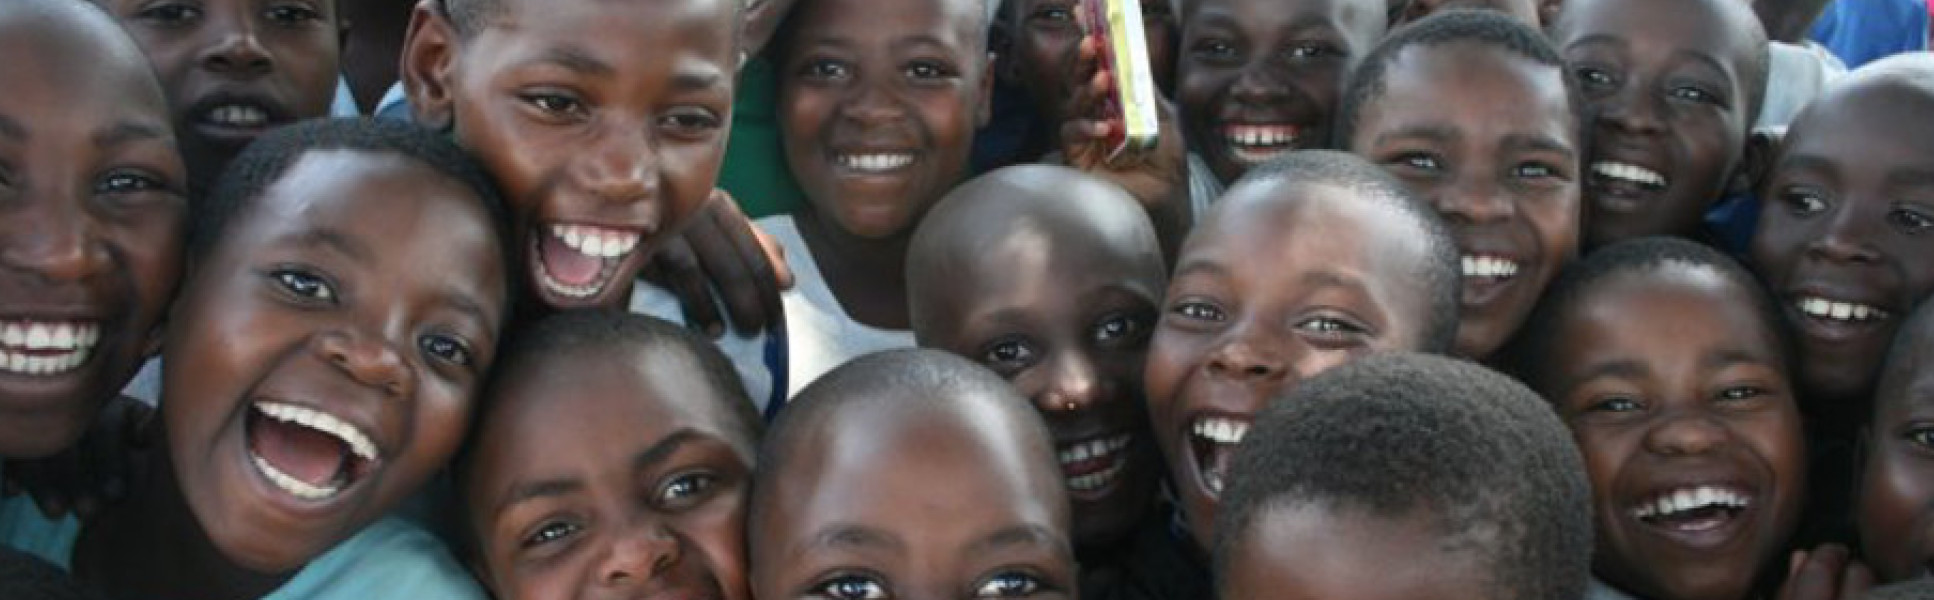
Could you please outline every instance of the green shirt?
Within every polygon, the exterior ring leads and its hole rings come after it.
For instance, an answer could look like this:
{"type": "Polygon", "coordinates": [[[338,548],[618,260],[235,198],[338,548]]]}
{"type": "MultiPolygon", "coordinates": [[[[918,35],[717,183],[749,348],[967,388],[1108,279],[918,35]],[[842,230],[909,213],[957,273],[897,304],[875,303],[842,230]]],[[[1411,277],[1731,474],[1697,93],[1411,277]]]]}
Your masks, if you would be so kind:
{"type": "Polygon", "coordinates": [[[731,194],[745,213],[752,219],[778,214],[786,214],[805,205],[804,195],[792,176],[786,162],[777,120],[777,75],[767,59],[754,57],[741,70],[727,150],[717,185],[731,194]]]}

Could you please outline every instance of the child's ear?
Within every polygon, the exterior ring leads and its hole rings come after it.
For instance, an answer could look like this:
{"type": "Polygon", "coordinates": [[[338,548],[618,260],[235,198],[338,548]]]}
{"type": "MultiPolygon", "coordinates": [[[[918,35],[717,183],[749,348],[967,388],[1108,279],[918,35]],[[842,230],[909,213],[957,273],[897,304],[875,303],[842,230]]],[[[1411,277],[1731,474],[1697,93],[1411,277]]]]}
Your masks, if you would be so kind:
{"type": "Polygon", "coordinates": [[[453,25],[437,7],[438,0],[421,0],[414,9],[405,40],[400,75],[409,105],[417,122],[430,128],[447,131],[452,127],[454,110],[454,94],[451,80],[456,58],[458,39],[453,25]]]}
{"type": "Polygon", "coordinates": [[[1780,132],[1754,132],[1749,135],[1742,156],[1727,185],[1727,195],[1750,194],[1758,189],[1760,183],[1770,174],[1773,163],[1779,153],[1779,149],[1782,136],[1780,132]]]}
{"type": "Polygon", "coordinates": [[[990,51],[986,57],[975,100],[977,104],[975,119],[975,129],[983,128],[991,121],[992,93],[993,84],[996,78],[997,56],[990,51]]]}

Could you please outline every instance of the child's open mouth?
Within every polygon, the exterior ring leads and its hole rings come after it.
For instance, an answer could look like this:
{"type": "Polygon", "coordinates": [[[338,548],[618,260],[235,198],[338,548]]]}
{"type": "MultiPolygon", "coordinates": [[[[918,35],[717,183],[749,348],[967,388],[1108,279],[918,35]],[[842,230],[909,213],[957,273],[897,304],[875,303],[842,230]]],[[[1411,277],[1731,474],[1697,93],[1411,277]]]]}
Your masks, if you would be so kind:
{"type": "Polygon", "coordinates": [[[258,401],[252,405],[246,426],[249,456],[253,467],[277,488],[300,500],[319,501],[334,497],[369,473],[379,458],[376,446],[361,429],[335,416],[312,408],[280,402],[258,401]]]}
{"type": "Polygon", "coordinates": [[[1723,485],[1702,485],[1664,490],[1649,497],[1630,510],[1630,514],[1640,522],[1688,545],[1711,547],[1719,545],[1731,537],[1723,532],[1738,521],[1753,505],[1751,493],[1739,488],[1723,485]]]}
{"type": "Polygon", "coordinates": [[[1808,335],[1831,340],[1843,340],[1866,334],[1893,316],[1889,311],[1869,304],[1802,293],[1791,300],[1793,309],[1806,318],[1803,328],[1808,335]]]}
{"type": "Polygon", "coordinates": [[[1228,474],[1236,447],[1245,437],[1250,426],[1248,421],[1224,417],[1202,417],[1193,422],[1189,438],[1192,454],[1195,459],[1198,476],[1206,493],[1212,498],[1218,498],[1226,486],[1228,474]]]}
{"type": "Polygon", "coordinates": [[[1067,486],[1071,492],[1080,495],[1106,489],[1118,481],[1127,463],[1127,455],[1125,451],[1131,440],[1131,435],[1121,434],[1109,436],[1101,436],[1064,445],[1059,448],[1058,455],[1067,486]]]}
{"type": "Polygon", "coordinates": [[[620,265],[636,248],[642,236],[634,230],[571,224],[552,224],[540,228],[533,243],[533,258],[539,284],[544,290],[569,299],[583,299],[595,296],[604,291],[614,279],[620,265]]]}
{"type": "Polygon", "coordinates": [[[77,369],[91,357],[100,337],[100,324],[89,321],[0,320],[0,372],[23,375],[44,377],[65,374],[77,369]]]}
{"type": "Polygon", "coordinates": [[[1223,136],[1233,158],[1251,165],[1263,163],[1296,148],[1301,134],[1300,127],[1283,124],[1230,124],[1223,127],[1223,136]]]}
{"type": "Polygon", "coordinates": [[[1656,193],[1667,189],[1669,182],[1661,173],[1643,166],[1618,161],[1600,161],[1590,165],[1591,173],[1587,184],[1603,204],[1610,204],[1616,207],[1626,207],[1618,202],[1602,202],[1610,198],[1629,200],[1640,195],[1656,193]]]}

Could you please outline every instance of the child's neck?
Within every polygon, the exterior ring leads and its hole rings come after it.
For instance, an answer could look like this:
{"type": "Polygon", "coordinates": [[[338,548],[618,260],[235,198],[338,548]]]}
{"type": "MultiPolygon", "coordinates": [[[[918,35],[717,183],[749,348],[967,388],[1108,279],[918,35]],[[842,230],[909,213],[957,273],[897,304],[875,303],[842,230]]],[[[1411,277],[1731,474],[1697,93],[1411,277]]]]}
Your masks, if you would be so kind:
{"type": "Polygon", "coordinates": [[[905,267],[910,231],[879,239],[862,238],[844,231],[835,223],[824,221],[813,211],[807,210],[794,214],[799,230],[828,287],[844,312],[856,321],[876,328],[901,330],[910,329],[906,295],[905,267]]]}
{"type": "Polygon", "coordinates": [[[127,498],[86,522],[76,542],[72,563],[75,578],[96,584],[111,597],[175,598],[188,597],[209,600],[261,598],[282,585],[293,574],[267,575],[249,570],[227,559],[208,537],[180,491],[167,449],[165,435],[144,458],[148,473],[135,481],[127,498]]]}

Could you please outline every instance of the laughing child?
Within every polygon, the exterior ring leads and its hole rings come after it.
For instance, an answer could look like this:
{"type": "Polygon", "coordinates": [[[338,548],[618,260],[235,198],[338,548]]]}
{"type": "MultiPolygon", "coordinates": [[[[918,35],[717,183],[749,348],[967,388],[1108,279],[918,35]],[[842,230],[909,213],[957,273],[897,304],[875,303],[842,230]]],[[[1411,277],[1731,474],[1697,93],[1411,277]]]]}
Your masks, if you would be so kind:
{"type": "Polygon", "coordinates": [[[1923,303],[1904,323],[1889,353],[1877,389],[1872,418],[1861,438],[1864,459],[1860,474],[1855,516],[1864,560],[1882,583],[1926,577],[1928,565],[1934,564],[1934,538],[1934,477],[1934,430],[1928,427],[1928,414],[1934,410],[1934,373],[1926,368],[1934,355],[1934,303],[1923,303]]]}
{"type": "Polygon", "coordinates": [[[35,59],[3,61],[0,70],[0,150],[0,459],[47,457],[71,446],[141,365],[158,340],[160,319],[179,280],[187,204],[184,193],[188,178],[176,147],[163,92],[140,49],[102,11],[82,3],[35,0],[0,4],[0,55],[35,59]]]}
{"type": "Polygon", "coordinates": [[[737,38],[740,0],[680,0],[676,2],[603,2],[592,0],[446,0],[420,3],[414,15],[402,63],[404,82],[417,122],[452,132],[460,144],[476,153],[502,186],[515,216],[512,244],[522,258],[513,271],[542,306],[556,309],[624,307],[638,273],[659,246],[675,235],[707,202],[723,158],[739,60],[737,38]]]}
{"type": "Polygon", "coordinates": [[[1338,137],[1345,147],[1389,171],[1434,206],[1451,228],[1462,254],[1462,307],[1456,354],[1485,361],[1512,336],[1559,268],[1577,252],[1580,221],[1578,171],[1582,146],[1563,62],[1538,30],[1491,11],[1453,11],[1435,15],[1394,32],[1353,72],[1339,110],[1338,137]]]}
{"type": "Polygon", "coordinates": [[[761,423],[729,363],[709,342],[675,325],[649,317],[613,311],[572,311],[548,317],[519,332],[501,354],[475,435],[457,469],[469,537],[469,561],[497,599],[522,600],[612,597],[651,593],[680,597],[748,600],[743,542],[745,505],[761,423]]]}
{"type": "Polygon", "coordinates": [[[1182,36],[1177,59],[1176,99],[1191,154],[1188,167],[1192,202],[1197,213],[1249,169],[1291,150],[1329,147],[1332,121],[1345,75],[1386,33],[1386,4],[1378,0],[1189,0],[1180,3],[1182,36]]]}
{"type": "Polygon", "coordinates": [[[996,375],[953,355],[926,349],[901,349],[853,359],[815,382],[782,412],[761,449],[747,526],[753,596],[759,598],[1030,598],[1070,600],[1078,596],[1068,505],[1049,433],[1026,401],[996,375]]]}
{"type": "Polygon", "coordinates": [[[1565,271],[1526,325],[1526,333],[1508,354],[1515,373],[1552,403],[1582,450],[1592,485],[1598,543],[1593,570],[1600,583],[1593,598],[1633,597],[1660,600],[1761,598],[1784,565],[1786,547],[1797,526],[1807,483],[1805,444],[1789,366],[1794,356],[1776,304],[1743,267],[1717,251],[1679,238],[1645,238],[1606,246],[1565,271]]]}
{"type": "Polygon", "coordinates": [[[266,3],[259,0],[200,0],[196,1],[94,0],[115,16],[145,51],[164,88],[194,192],[205,194],[223,172],[226,164],[266,131],[301,120],[328,116],[338,83],[340,44],[346,23],[339,18],[336,0],[316,0],[266,3]]]}
{"type": "Polygon", "coordinates": [[[1166,274],[1153,227],[1139,204],[1119,187],[1069,168],[1038,165],[1003,168],[963,184],[934,207],[915,232],[908,257],[909,310],[917,343],[977,361],[1013,383],[1048,423],[1074,510],[1076,542],[1085,570],[1108,565],[1131,534],[1151,516],[1162,469],[1148,430],[1141,374],[1166,274]]]}
{"type": "Polygon", "coordinates": [[[1371,353],[1396,350],[1448,352],[1456,333],[1456,250],[1447,230],[1429,209],[1385,173],[1354,156],[1329,151],[1303,151],[1251,171],[1217,202],[1184,244],[1148,354],[1145,383],[1154,435],[1168,465],[1170,486],[1185,532],[1155,531],[1135,541],[1132,576],[1122,589],[1123,597],[1202,598],[1210,595],[1207,563],[1219,499],[1228,482],[1228,459],[1268,400],[1315,374],[1371,353]]]}
{"type": "Polygon", "coordinates": [[[1264,410],[1235,456],[1216,546],[1217,581],[1221,600],[1300,598],[1501,600],[1579,599],[1586,588],[1592,549],[1591,501],[1583,463],[1564,426],[1537,395],[1507,377],[1470,363],[1426,355],[1395,354],[1368,358],[1318,375],[1264,410]]]}
{"type": "Polygon", "coordinates": [[[429,534],[386,515],[444,465],[459,444],[509,310],[502,206],[482,169],[440,135],[408,125],[362,121],[319,121],[277,129],[239,156],[208,201],[196,207],[186,243],[190,273],[168,319],[160,427],[167,455],[155,455],[127,500],[81,524],[64,523],[64,548],[47,556],[115,597],[282,598],[475,597],[476,585],[429,534]]]}
{"type": "Polygon", "coordinates": [[[1759,114],[1766,87],[1769,62],[1766,36],[1749,4],[1736,0],[1570,0],[1551,34],[1577,82],[1589,146],[1585,154],[1583,247],[1590,248],[1629,238],[1659,235],[1706,239],[1703,219],[1707,209],[1727,194],[1748,192],[1756,177],[1748,167],[1759,162],[1746,154],[1763,146],[1748,144],[1748,135],[1759,114]]]}

